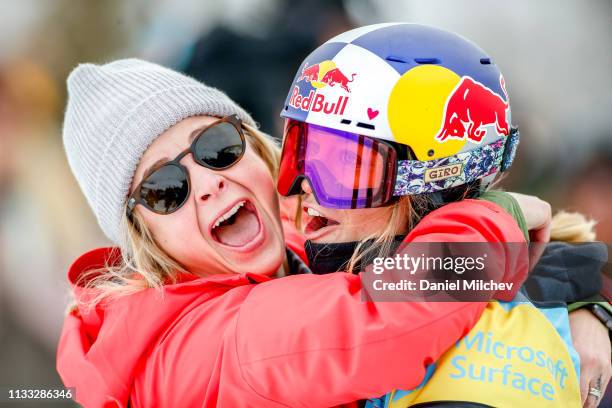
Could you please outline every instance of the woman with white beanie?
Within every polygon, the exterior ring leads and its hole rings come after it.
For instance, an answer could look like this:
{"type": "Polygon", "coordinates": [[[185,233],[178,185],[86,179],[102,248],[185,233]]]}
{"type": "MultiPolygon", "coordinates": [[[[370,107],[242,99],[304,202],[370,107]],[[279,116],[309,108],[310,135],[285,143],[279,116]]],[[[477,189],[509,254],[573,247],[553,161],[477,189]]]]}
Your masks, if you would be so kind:
{"type": "MultiPolygon", "coordinates": [[[[427,363],[436,359],[475,324],[486,303],[362,303],[360,276],[342,273],[312,275],[296,254],[303,253],[302,240],[289,224],[282,228],[275,185],[279,151],[272,139],[258,131],[251,117],[221,92],[161,66],[132,58],[103,65],[83,64],[68,77],[68,98],[63,135],[69,164],[103,231],[117,247],[92,250],[75,261],[67,274],[77,300],[67,316],[59,345],[57,367],[66,387],[75,387],[77,401],[87,407],[256,406],[331,406],[382,394],[392,388],[413,389],[423,378],[427,363]]],[[[469,221],[478,233],[504,241],[521,232],[515,227],[499,228],[482,214],[469,221]]],[[[527,271],[526,259],[507,259],[503,281],[522,281],[527,271]]]]}

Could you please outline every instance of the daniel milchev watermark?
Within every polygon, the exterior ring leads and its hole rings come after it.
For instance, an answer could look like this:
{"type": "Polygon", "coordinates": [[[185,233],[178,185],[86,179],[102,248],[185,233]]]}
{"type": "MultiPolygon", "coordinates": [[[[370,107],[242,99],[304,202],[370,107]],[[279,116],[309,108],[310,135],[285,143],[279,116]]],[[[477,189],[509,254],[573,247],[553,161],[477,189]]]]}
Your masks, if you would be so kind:
{"type": "Polygon", "coordinates": [[[528,249],[525,243],[411,243],[400,247],[393,256],[373,258],[362,277],[364,296],[373,301],[486,301],[491,298],[491,293],[514,292],[517,285],[521,285],[522,281],[514,281],[507,276],[507,269],[528,265],[528,249]]]}
{"type": "MultiPolygon", "coordinates": [[[[426,256],[422,253],[419,257],[406,254],[397,254],[393,257],[374,258],[372,273],[382,275],[386,270],[401,271],[414,275],[419,271],[428,271],[441,270],[452,271],[459,275],[469,272],[483,272],[485,268],[485,261],[488,255],[486,253],[478,257],[462,257],[450,256],[446,257],[436,256],[426,256]]],[[[481,279],[446,279],[442,281],[426,277],[422,279],[414,280],[403,279],[398,282],[388,282],[383,279],[378,279],[373,282],[373,288],[378,291],[391,290],[430,290],[453,291],[462,290],[466,291],[487,290],[512,290],[514,282],[497,282],[492,279],[487,280],[481,279]]]]}

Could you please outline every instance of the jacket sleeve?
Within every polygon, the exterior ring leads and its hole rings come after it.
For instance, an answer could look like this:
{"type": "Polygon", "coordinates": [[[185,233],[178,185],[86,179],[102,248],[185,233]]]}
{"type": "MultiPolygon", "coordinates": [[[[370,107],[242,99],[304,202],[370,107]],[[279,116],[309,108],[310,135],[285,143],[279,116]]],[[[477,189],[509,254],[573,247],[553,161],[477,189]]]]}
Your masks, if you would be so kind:
{"type": "Polygon", "coordinates": [[[547,244],[546,248],[524,284],[531,301],[537,302],[551,302],[555,303],[562,302],[569,303],[589,298],[598,294],[602,288],[603,284],[602,277],[602,270],[608,260],[607,248],[605,244],[598,242],[581,243],[580,245],[563,242],[552,242],[547,244]]]}
{"type": "MultiPolygon", "coordinates": [[[[473,327],[487,303],[471,302],[362,302],[361,297],[361,280],[359,276],[342,273],[333,273],[326,275],[296,275],[260,284],[251,291],[240,308],[231,342],[235,353],[226,357],[234,359],[241,378],[251,392],[277,406],[330,406],[383,394],[393,388],[412,389],[422,381],[426,366],[435,360],[473,327]]],[[[465,200],[434,211],[409,234],[411,239],[432,242],[456,241],[459,234],[468,242],[486,242],[524,241],[524,237],[512,218],[493,203],[465,200]]],[[[527,260],[506,261],[505,281],[525,279],[527,260]]]]}
{"type": "Polygon", "coordinates": [[[499,291],[493,296],[496,300],[511,301],[515,296],[527,277],[529,269],[529,255],[526,237],[514,218],[504,209],[497,204],[490,201],[482,200],[466,199],[461,201],[443,206],[424,217],[406,238],[406,242],[471,243],[494,243],[486,245],[478,245],[477,249],[486,249],[489,253],[489,260],[486,264],[491,267],[484,275],[498,282],[513,283],[511,289],[499,291]]]}

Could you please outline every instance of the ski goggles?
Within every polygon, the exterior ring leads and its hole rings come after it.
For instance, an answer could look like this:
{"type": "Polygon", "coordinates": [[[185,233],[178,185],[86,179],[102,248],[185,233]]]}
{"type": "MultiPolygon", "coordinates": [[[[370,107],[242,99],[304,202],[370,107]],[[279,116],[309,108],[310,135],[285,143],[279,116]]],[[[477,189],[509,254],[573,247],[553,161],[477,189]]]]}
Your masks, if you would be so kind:
{"type": "Polygon", "coordinates": [[[338,209],[372,208],[384,206],[401,196],[435,192],[461,185],[509,168],[515,154],[519,135],[517,128],[513,128],[508,136],[473,150],[442,158],[428,161],[410,160],[400,160],[395,143],[357,134],[306,123],[291,119],[286,119],[284,138],[277,189],[280,194],[286,196],[302,193],[301,183],[304,179],[308,181],[318,203],[324,207],[338,209]]]}
{"type": "Polygon", "coordinates": [[[228,169],[241,159],[245,151],[246,145],[240,119],[233,115],[218,120],[200,131],[189,147],[172,160],[153,167],[143,179],[128,198],[127,207],[127,213],[130,217],[136,204],[141,204],[148,209],[159,214],[170,214],[179,209],[187,200],[190,194],[190,186],[188,169],[179,163],[187,154],[192,154],[194,161],[202,166],[216,171],[228,169]]]}

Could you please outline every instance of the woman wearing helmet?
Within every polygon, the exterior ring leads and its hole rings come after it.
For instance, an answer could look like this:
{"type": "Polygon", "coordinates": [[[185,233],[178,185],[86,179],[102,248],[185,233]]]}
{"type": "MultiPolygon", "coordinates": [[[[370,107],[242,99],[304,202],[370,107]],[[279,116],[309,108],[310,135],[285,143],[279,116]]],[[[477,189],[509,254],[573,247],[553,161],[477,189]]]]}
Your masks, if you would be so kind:
{"type": "MultiPolygon", "coordinates": [[[[413,242],[412,226],[437,230],[440,242],[448,231],[463,233],[465,242],[474,241],[468,229],[457,228],[451,221],[469,219],[479,211],[478,205],[496,207],[500,216],[512,214],[528,239],[527,230],[539,230],[539,239],[546,241],[550,206],[536,199],[529,202],[541,215],[525,219],[516,201],[526,198],[486,190],[496,176],[510,167],[518,145],[519,131],[511,126],[510,108],[504,80],[498,68],[480,48],[459,36],[436,28],[410,24],[382,24],[354,29],[329,40],[306,58],[295,77],[281,116],[286,117],[285,134],[278,186],[281,195],[303,194],[302,208],[308,218],[305,229],[311,268],[323,274],[344,268],[355,272],[374,258],[391,255],[400,242],[413,242]],[[433,215],[448,222],[437,224],[429,219],[433,215]]],[[[566,308],[536,309],[522,293],[508,303],[491,302],[476,327],[441,359],[429,365],[423,383],[410,391],[397,390],[369,403],[395,407],[423,404],[474,406],[580,406],[577,355],[571,344],[566,308]]]]}
{"type": "MultiPolygon", "coordinates": [[[[89,251],[76,260],[67,274],[77,302],[66,317],[58,347],[57,369],[66,387],[75,387],[75,400],[87,407],[173,407],[212,406],[231,407],[328,406],[381,394],[394,387],[415,387],[424,373],[423,361],[436,359],[474,325],[486,304],[479,302],[425,305],[407,302],[382,304],[374,309],[361,301],[361,282],[358,276],[342,273],[319,276],[304,272],[306,268],[284,244],[293,247],[281,225],[275,181],[279,151],[270,138],[258,131],[252,118],[223,93],[160,65],[131,58],[101,65],[81,64],[68,77],[69,98],[62,132],[69,163],[105,234],[117,246],[89,251]],[[387,366],[383,374],[372,370],[381,362],[387,366]],[[398,357],[394,350],[413,348],[398,357]],[[433,343],[426,337],[434,332],[438,341],[433,343]],[[406,375],[406,365],[414,368],[406,375]]],[[[499,242],[522,236],[509,215],[501,222],[508,227],[501,229],[492,223],[492,210],[484,208],[485,213],[466,225],[481,236],[495,236],[499,242]]],[[[528,271],[524,257],[508,256],[503,281],[522,281],[528,271]]]]}

